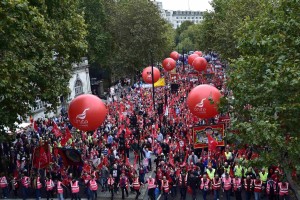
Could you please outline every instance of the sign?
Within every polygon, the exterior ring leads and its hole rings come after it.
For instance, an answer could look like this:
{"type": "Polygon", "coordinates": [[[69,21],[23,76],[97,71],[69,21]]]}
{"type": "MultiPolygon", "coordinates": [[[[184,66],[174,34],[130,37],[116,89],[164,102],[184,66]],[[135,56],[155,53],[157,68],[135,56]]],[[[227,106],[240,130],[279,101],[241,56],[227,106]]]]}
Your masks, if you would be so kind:
{"type": "Polygon", "coordinates": [[[193,127],[193,141],[194,147],[195,149],[200,148],[204,148],[208,147],[208,141],[206,133],[210,134],[218,143],[217,147],[218,146],[223,146],[225,145],[224,138],[224,124],[219,124],[217,125],[209,125],[193,127]]]}

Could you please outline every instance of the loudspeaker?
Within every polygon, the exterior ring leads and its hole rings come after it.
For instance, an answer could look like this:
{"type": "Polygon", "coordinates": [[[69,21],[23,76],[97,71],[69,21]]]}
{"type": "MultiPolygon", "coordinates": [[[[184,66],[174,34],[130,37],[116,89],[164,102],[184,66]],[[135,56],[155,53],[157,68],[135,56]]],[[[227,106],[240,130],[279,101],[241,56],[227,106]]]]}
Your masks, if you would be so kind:
{"type": "Polygon", "coordinates": [[[171,92],[177,92],[179,88],[179,84],[171,84],[171,92]]]}

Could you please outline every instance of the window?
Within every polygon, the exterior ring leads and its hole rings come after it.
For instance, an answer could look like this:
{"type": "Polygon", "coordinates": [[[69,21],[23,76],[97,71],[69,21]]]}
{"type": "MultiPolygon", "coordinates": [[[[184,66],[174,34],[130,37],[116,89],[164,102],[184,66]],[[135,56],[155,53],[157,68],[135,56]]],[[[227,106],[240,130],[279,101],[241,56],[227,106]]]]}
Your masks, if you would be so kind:
{"type": "Polygon", "coordinates": [[[75,96],[77,96],[81,94],[83,94],[83,85],[81,80],[77,79],[75,83],[74,89],[75,91],[75,96]]]}

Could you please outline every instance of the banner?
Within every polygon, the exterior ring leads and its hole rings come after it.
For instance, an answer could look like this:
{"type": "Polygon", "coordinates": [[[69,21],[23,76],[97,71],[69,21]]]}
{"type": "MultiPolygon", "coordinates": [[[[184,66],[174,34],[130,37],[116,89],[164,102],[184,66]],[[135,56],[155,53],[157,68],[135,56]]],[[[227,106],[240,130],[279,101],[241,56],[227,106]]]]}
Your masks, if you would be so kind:
{"type": "Polygon", "coordinates": [[[45,144],[41,146],[35,147],[33,154],[33,167],[39,169],[47,168],[51,160],[51,157],[49,149],[48,143],[45,143],[45,144]]]}
{"type": "Polygon", "coordinates": [[[220,124],[216,125],[209,125],[193,127],[193,139],[194,147],[195,149],[200,148],[204,148],[208,147],[208,141],[207,134],[211,135],[218,143],[217,146],[223,146],[225,145],[224,138],[224,124],[220,124]]]}
{"type": "Polygon", "coordinates": [[[161,78],[156,82],[154,83],[154,87],[161,87],[165,86],[165,78],[161,78]]]}
{"type": "Polygon", "coordinates": [[[58,148],[56,148],[57,153],[62,157],[64,165],[66,166],[73,165],[78,165],[82,166],[83,164],[82,157],[81,159],[81,154],[78,150],[74,149],[58,148]]]}

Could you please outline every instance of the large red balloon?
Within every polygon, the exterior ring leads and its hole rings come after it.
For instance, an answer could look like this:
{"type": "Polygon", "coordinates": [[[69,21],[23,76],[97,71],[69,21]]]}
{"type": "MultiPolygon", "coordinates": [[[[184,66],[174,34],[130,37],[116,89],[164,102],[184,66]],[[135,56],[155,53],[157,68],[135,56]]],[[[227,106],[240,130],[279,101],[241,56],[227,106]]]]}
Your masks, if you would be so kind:
{"type": "Polygon", "coordinates": [[[70,121],[73,126],[80,130],[85,131],[93,131],[99,127],[104,121],[106,117],[108,112],[106,107],[104,103],[103,103],[101,99],[94,95],[89,94],[85,94],[77,97],[71,101],[68,112],[69,118],[70,121]]]}
{"type": "Polygon", "coordinates": [[[201,51],[195,51],[194,54],[196,54],[200,56],[201,58],[202,56],[203,55],[201,51]]]}
{"type": "Polygon", "coordinates": [[[172,53],[171,51],[170,57],[176,61],[179,59],[179,53],[175,51],[173,51],[172,53]]]}
{"type": "Polygon", "coordinates": [[[192,113],[202,119],[209,118],[213,117],[218,114],[218,111],[217,106],[220,101],[221,94],[219,90],[211,85],[204,84],[196,87],[192,89],[188,96],[187,101],[188,106],[191,112],[192,113]]]}
{"type": "MultiPolygon", "coordinates": [[[[150,84],[152,83],[152,67],[150,66],[148,67],[147,67],[143,70],[142,75],[144,82],[150,84]]],[[[154,79],[154,83],[158,81],[160,77],[160,72],[158,68],[154,67],[153,66],[154,79]]]]}
{"type": "Polygon", "coordinates": [[[195,70],[199,71],[203,71],[205,70],[207,66],[207,62],[205,58],[201,57],[198,57],[194,59],[193,64],[192,64],[195,70]]]}
{"type": "Polygon", "coordinates": [[[188,64],[191,65],[192,65],[195,58],[199,57],[199,55],[197,54],[192,54],[188,56],[188,64]]]}
{"type": "Polygon", "coordinates": [[[166,71],[170,71],[174,69],[176,66],[176,61],[174,59],[170,58],[167,58],[163,60],[162,65],[166,71]]]}

